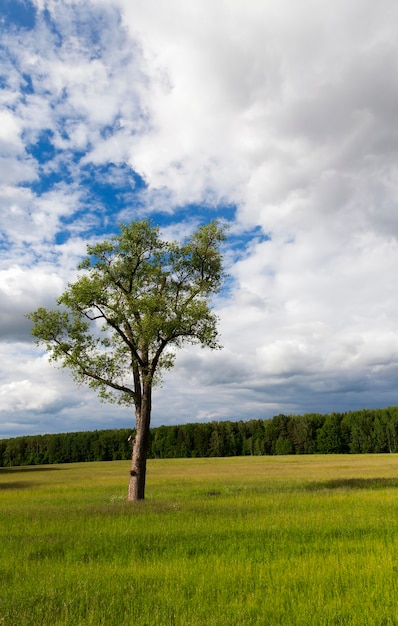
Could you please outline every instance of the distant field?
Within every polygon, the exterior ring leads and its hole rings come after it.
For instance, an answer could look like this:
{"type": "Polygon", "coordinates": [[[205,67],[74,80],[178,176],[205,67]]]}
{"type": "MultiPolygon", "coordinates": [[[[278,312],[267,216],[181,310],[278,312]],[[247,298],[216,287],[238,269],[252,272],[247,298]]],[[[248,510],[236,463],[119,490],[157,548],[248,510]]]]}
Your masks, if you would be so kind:
{"type": "Polygon", "coordinates": [[[124,461],[0,469],[0,626],[189,626],[245,626],[398,625],[398,456],[393,455],[305,456],[154,460],[148,463],[147,501],[137,504],[125,502],[129,464],[124,461]]]}

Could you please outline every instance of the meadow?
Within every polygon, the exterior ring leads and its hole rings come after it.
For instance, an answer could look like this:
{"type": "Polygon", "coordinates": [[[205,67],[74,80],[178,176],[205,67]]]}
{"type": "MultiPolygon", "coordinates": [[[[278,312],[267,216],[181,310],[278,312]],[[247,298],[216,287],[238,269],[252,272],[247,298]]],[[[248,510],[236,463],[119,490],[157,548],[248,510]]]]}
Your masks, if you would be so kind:
{"type": "Polygon", "coordinates": [[[398,455],[366,455],[290,456],[152,460],[148,462],[147,500],[139,503],[126,503],[129,462],[123,461],[8,468],[0,468],[0,626],[165,626],[336,625],[375,626],[398,625],[398,455]]]}

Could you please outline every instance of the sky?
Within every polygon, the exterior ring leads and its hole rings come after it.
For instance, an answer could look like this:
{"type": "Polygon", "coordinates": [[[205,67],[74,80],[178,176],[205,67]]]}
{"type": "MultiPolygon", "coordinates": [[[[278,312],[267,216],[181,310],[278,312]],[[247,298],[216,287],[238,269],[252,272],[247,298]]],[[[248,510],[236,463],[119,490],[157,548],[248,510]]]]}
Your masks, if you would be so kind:
{"type": "Polygon", "coordinates": [[[328,413],[398,405],[398,5],[395,0],[266,0],[2,0],[0,11],[0,437],[135,426],[132,410],[98,402],[94,392],[73,382],[67,371],[53,366],[30,336],[31,324],[24,314],[43,306],[51,308],[75,274],[88,244],[115,235],[118,223],[149,217],[160,225],[164,237],[180,239],[215,217],[229,223],[229,237],[223,250],[229,287],[214,299],[223,351],[184,347],[153,398],[152,425],[223,420],[266,419],[278,414],[328,413]]]}

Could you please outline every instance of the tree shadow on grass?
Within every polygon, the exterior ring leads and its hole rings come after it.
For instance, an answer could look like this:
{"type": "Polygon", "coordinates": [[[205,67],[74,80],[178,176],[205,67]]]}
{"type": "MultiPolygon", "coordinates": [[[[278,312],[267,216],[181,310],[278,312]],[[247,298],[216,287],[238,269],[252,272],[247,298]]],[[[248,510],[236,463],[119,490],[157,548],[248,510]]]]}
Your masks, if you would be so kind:
{"type": "Polygon", "coordinates": [[[375,478],[359,478],[335,479],[323,481],[312,482],[305,486],[306,491],[330,490],[341,489],[354,489],[358,490],[363,489],[375,489],[394,488],[398,488],[398,478],[393,478],[377,477],[375,478]]]}
{"type": "Polygon", "coordinates": [[[58,471],[62,471],[68,468],[60,467],[56,465],[42,466],[36,466],[20,466],[4,467],[0,467],[0,477],[5,474],[13,474],[31,472],[35,472],[33,473],[39,472],[58,471]]]}
{"type": "Polygon", "coordinates": [[[33,482],[29,481],[14,481],[10,482],[0,482],[0,491],[7,490],[12,490],[31,489],[38,486],[38,483],[33,482]]]}
{"type": "Polygon", "coordinates": [[[0,491],[7,490],[11,490],[30,489],[38,486],[39,483],[35,480],[23,480],[3,481],[1,477],[6,477],[19,476],[20,474],[24,474],[23,478],[29,478],[34,473],[53,471],[59,471],[67,468],[59,467],[51,465],[53,466],[29,466],[7,467],[0,467],[0,491]]]}

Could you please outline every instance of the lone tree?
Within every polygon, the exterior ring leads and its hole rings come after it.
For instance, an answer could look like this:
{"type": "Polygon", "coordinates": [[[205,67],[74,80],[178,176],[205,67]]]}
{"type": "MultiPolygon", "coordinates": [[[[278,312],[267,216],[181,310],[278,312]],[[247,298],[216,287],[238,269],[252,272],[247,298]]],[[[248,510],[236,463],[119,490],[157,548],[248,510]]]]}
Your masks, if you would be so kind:
{"type": "Polygon", "coordinates": [[[199,344],[203,347],[219,348],[216,317],[209,307],[210,296],[219,290],[224,276],[220,246],[225,239],[225,229],[215,220],[201,227],[185,243],[169,242],[160,239],[159,229],[146,219],[120,225],[120,233],[107,241],[87,246],[87,255],[77,268],[84,271],[75,282],[70,284],[58,301],[56,310],[41,308],[27,316],[33,321],[32,333],[38,345],[44,344],[52,360],[71,370],[73,378],[79,383],[84,382],[97,391],[101,399],[135,407],[136,433],[133,443],[128,498],[134,501],[144,499],[153,386],[159,379],[162,370],[172,368],[176,349],[186,343],[199,344]]]}

